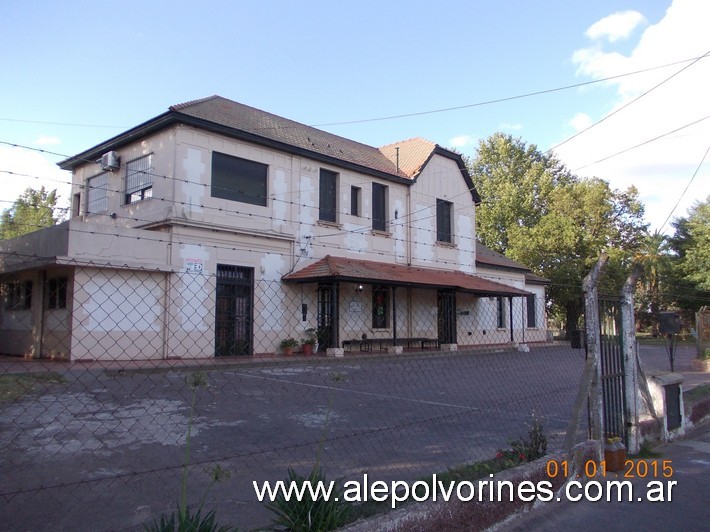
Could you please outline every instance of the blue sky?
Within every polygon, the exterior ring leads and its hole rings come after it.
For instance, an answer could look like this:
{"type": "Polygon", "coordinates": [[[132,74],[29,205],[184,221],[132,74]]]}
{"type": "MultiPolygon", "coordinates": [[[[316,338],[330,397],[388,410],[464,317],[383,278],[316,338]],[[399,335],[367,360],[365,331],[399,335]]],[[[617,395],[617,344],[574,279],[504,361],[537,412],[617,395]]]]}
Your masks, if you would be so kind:
{"type": "Polygon", "coordinates": [[[699,0],[650,0],[575,2],[559,0],[485,2],[475,0],[445,2],[329,1],[129,2],[7,1],[0,8],[1,89],[0,128],[0,208],[7,208],[26,186],[58,187],[66,202],[68,176],[54,167],[60,156],[7,146],[7,142],[71,156],[161,113],[172,104],[216,94],[374,146],[420,136],[473,156],[478,141],[500,130],[546,150],[617,110],[605,121],[554,149],[559,158],[579,175],[604,177],[616,188],[637,185],[653,228],[659,228],[670,213],[684,215],[689,205],[710,195],[710,157],[699,167],[710,141],[710,106],[710,57],[691,61],[710,51],[710,2],[699,0]],[[650,68],[650,72],[576,88],[486,105],[473,104],[588,82],[650,68]],[[592,163],[660,136],[657,140],[597,164],[592,163]],[[402,115],[414,115],[382,120],[360,121],[402,115]]]}

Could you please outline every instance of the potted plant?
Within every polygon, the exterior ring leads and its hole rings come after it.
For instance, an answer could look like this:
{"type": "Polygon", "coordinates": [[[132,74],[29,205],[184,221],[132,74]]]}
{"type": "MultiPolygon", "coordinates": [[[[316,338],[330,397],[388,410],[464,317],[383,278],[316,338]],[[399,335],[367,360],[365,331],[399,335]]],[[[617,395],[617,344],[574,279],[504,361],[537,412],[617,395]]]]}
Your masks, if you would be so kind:
{"type": "Polygon", "coordinates": [[[310,328],[305,330],[305,336],[302,342],[302,350],[304,355],[313,355],[314,347],[317,341],[316,329],[310,328]]]}
{"type": "Polygon", "coordinates": [[[280,345],[283,355],[289,356],[293,354],[293,349],[298,346],[298,342],[293,338],[286,338],[281,341],[280,345]]]}

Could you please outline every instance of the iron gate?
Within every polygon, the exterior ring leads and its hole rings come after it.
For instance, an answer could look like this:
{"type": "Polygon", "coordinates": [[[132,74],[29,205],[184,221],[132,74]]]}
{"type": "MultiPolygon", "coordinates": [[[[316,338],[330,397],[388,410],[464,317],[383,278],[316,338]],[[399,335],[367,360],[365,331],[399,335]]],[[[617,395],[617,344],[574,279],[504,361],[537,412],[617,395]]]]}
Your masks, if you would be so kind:
{"type": "Polygon", "coordinates": [[[617,436],[622,438],[624,444],[628,446],[628,440],[626,418],[625,377],[625,367],[622,337],[621,298],[599,297],[599,304],[601,375],[604,437],[608,438],[617,436]]]}

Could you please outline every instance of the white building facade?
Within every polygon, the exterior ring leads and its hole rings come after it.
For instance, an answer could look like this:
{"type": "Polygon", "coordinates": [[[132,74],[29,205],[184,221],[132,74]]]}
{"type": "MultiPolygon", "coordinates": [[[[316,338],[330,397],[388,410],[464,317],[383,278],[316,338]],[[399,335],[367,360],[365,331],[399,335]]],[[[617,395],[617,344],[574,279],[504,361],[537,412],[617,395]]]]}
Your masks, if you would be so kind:
{"type": "Polygon", "coordinates": [[[475,242],[475,215],[479,197],[459,155],[418,137],[376,149],[217,96],[174,106],[161,115],[59,164],[72,172],[72,217],[63,224],[0,243],[1,275],[4,297],[0,325],[0,353],[77,360],[167,359],[278,354],[283,339],[303,337],[308,329],[316,332],[320,352],[387,348],[428,349],[543,341],[546,337],[543,279],[533,277],[527,268],[490,252],[475,242]]]}

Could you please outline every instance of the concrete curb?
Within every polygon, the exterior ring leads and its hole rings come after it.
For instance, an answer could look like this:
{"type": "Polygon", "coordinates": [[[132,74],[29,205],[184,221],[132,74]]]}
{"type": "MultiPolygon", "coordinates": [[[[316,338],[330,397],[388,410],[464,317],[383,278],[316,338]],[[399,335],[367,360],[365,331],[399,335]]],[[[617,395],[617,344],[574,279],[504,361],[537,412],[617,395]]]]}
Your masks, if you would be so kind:
{"type": "MultiPolygon", "coordinates": [[[[387,531],[446,530],[456,529],[479,530],[496,529],[519,514],[543,503],[533,501],[525,502],[517,498],[511,502],[492,502],[489,487],[497,482],[510,481],[515,487],[525,481],[535,484],[542,481],[549,481],[553,492],[557,493],[579,468],[576,464],[583,464],[589,459],[597,459],[599,455],[599,442],[585,442],[577,446],[570,452],[560,451],[536,460],[482,479],[484,489],[472,501],[463,502],[454,497],[449,501],[431,501],[410,504],[401,508],[354,523],[341,530],[351,532],[387,531]],[[554,477],[549,476],[548,464],[555,460],[558,465],[565,461],[570,465],[567,476],[562,475],[562,468],[558,467],[558,474],[554,477]]],[[[474,485],[478,488],[478,481],[473,481],[474,485]]]]}

